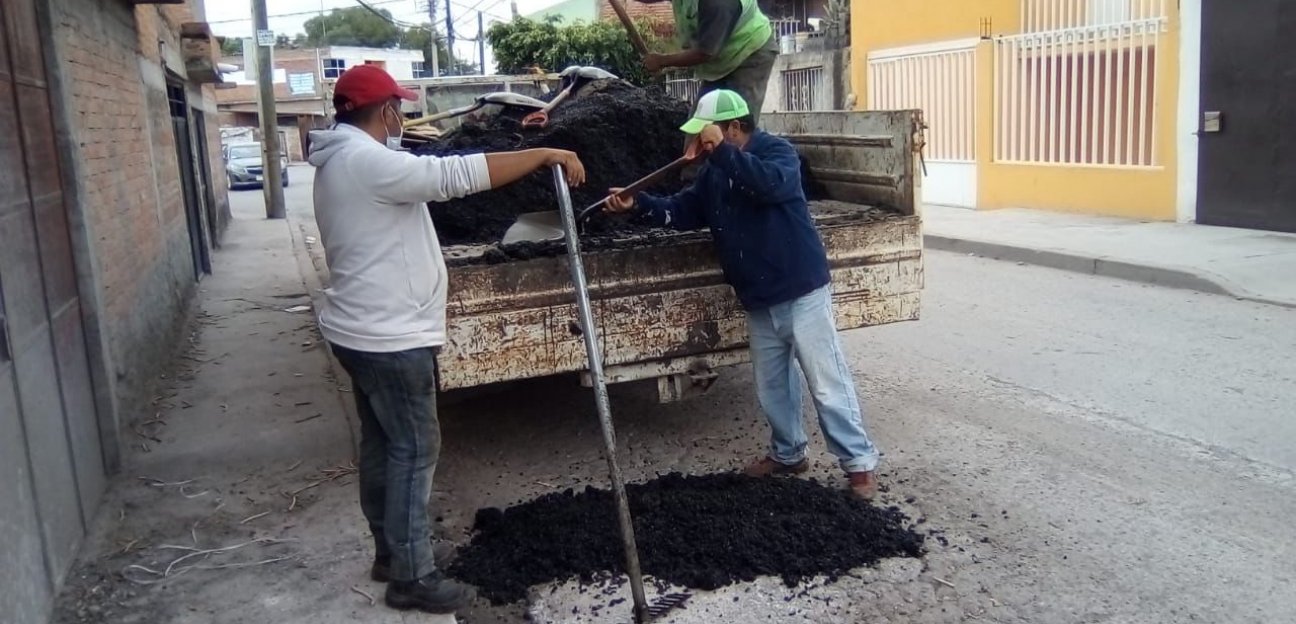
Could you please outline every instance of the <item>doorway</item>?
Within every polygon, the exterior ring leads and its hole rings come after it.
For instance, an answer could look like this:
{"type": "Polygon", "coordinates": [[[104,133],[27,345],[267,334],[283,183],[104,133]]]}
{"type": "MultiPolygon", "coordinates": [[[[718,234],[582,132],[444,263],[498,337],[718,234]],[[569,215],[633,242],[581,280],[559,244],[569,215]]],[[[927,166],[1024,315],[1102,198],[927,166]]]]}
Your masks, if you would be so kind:
{"type": "Polygon", "coordinates": [[[202,196],[203,185],[200,181],[198,170],[207,168],[197,166],[188,108],[184,84],[169,80],[167,90],[172,121],[186,217],[192,253],[195,279],[200,280],[203,275],[211,273],[212,269],[207,234],[210,230],[202,196]]]}
{"type": "Polygon", "coordinates": [[[1235,3],[1207,0],[1202,3],[1201,93],[1198,126],[1199,145],[1197,223],[1290,232],[1296,232],[1296,139],[1296,130],[1290,125],[1296,101],[1296,38],[1296,4],[1286,0],[1253,0],[1246,11],[1239,11],[1235,3]]]}

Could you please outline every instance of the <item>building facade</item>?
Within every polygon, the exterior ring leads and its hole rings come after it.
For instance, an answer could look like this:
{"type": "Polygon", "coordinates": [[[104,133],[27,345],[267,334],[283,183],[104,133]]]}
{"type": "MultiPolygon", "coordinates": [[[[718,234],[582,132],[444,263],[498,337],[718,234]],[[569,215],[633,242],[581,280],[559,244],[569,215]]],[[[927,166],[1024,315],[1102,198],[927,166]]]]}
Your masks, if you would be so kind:
{"type": "Polygon", "coordinates": [[[97,510],[108,477],[119,465],[119,431],[147,405],[153,384],[181,340],[198,280],[210,269],[210,255],[229,219],[212,82],[220,79],[201,1],[160,6],[121,0],[8,0],[0,6],[0,126],[3,187],[0,204],[0,469],[6,476],[0,488],[0,600],[6,621],[43,622],[97,510]]]}
{"type": "Polygon", "coordinates": [[[924,197],[929,202],[984,209],[1020,207],[1099,214],[1131,218],[1296,229],[1296,192],[1279,183],[1296,159],[1283,131],[1274,132],[1265,116],[1236,113],[1283,110],[1296,96],[1290,75],[1290,39],[1278,33],[1296,17],[1275,0],[1257,3],[1246,19],[1202,19],[1206,15],[1227,14],[1224,3],[1211,0],[900,0],[853,0],[851,83],[860,108],[922,108],[926,123],[924,197]],[[1220,123],[1225,107],[1234,109],[1228,123],[1220,123]]]}
{"type": "Polygon", "coordinates": [[[599,20],[600,5],[605,3],[601,3],[596,0],[563,0],[525,15],[526,18],[539,21],[551,18],[560,18],[564,24],[571,24],[578,21],[591,22],[599,20]]]}
{"type": "MultiPolygon", "coordinates": [[[[398,80],[408,82],[431,77],[431,68],[425,65],[423,51],[415,50],[332,46],[318,49],[281,49],[273,51],[273,75],[277,114],[281,140],[290,160],[295,162],[305,160],[306,134],[313,129],[326,127],[332,114],[332,85],[346,68],[364,64],[377,65],[384,68],[398,80]]],[[[240,68],[225,75],[226,86],[216,91],[220,117],[220,125],[226,138],[235,137],[239,140],[256,140],[260,133],[255,72],[248,72],[244,57],[224,58],[223,63],[240,68]]]]}

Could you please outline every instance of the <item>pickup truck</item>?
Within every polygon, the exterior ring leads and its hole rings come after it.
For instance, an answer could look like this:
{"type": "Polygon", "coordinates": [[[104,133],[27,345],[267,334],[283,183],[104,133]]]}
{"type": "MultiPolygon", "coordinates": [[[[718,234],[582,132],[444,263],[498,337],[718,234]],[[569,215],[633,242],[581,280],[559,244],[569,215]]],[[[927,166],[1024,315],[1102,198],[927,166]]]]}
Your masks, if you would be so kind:
{"type": "MultiPolygon", "coordinates": [[[[845,330],[918,318],[923,284],[920,179],[915,163],[922,141],[918,111],[776,113],[761,116],[762,127],[795,143],[827,198],[810,202],[830,259],[837,326],[845,330]]],[[[723,281],[708,232],[654,232],[583,252],[608,383],[656,379],[660,401],[673,401],[708,389],[717,378],[718,369],[749,361],[744,313],[730,288],[723,281]]],[[[587,365],[568,266],[562,255],[500,262],[490,257],[489,246],[447,246],[444,251],[449,266],[448,337],[438,359],[437,384],[442,392],[528,378],[581,373],[587,365]]]]}

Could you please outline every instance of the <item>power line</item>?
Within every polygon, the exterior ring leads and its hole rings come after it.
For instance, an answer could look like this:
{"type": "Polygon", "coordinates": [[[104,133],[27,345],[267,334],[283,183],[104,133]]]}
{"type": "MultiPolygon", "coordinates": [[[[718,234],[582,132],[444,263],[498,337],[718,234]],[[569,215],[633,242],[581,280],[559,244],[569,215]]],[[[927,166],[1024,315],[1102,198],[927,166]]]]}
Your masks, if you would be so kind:
{"type": "MultiPolygon", "coordinates": [[[[502,16],[491,13],[490,10],[502,3],[505,0],[495,0],[488,6],[482,9],[478,9],[486,0],[480,0],[472,7],[465,7],[459,5],[463,10],[458,18],[454,20],[457,27],[460,20],[469,20],[474,19],[476,13],[480,13],[495,20],[508,21],[512,18],[506,18],[502,16]]],[[[452,4],[459,4],[454,2],[452,0],[452,4]]]]}
{"type": "MultiPolygon", "coordinates": [[[[412,29],[427,30],[431,29],[431,25],[414,24],[398,20],[377,10],[364,0],[355,0],[355,2],[380,18],[397,27],[403,29],[412,29]]],[[[456,37],[456,41],[462,41],[477,42],[478,38],[456,37]]]]}
{"type": "MultiPolygon", "coordinates": [[[[270,15],[270,19],[293,17],[308,15],[322,15],[319,9],[310,11],[303,11],[270,15]]],[[[246,18],[239,18],[220,20],[209,20],[207,24],[215,24],[245,22],[252,22],[252,17],[246,18]]],[[[369,4],[376,6],[381,5],[403,3],[409,0],[378,0],[369,4]]],[[[337,6],[330,10],[338,10],[337,6]]]]}

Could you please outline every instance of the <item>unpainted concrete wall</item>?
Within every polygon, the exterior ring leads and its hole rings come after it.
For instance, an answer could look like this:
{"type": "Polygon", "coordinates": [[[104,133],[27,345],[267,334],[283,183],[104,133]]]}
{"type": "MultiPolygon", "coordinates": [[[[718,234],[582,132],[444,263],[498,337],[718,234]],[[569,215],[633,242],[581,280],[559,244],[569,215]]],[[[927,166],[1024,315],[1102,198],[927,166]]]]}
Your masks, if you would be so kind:
{"type": "Polygon", "coordinates": [[[850,69],[851,63],[850,48],[843,49],[810,50],[789,54],[780,54],[776,59],[768,84],[762,112],[784,112],[788,111],[784,89],[783,72],[819,67],[823,67],[823,79],[818,90],[816,101],[820,103],[818,110],[845,110],[850,108],[850,69]]]}

